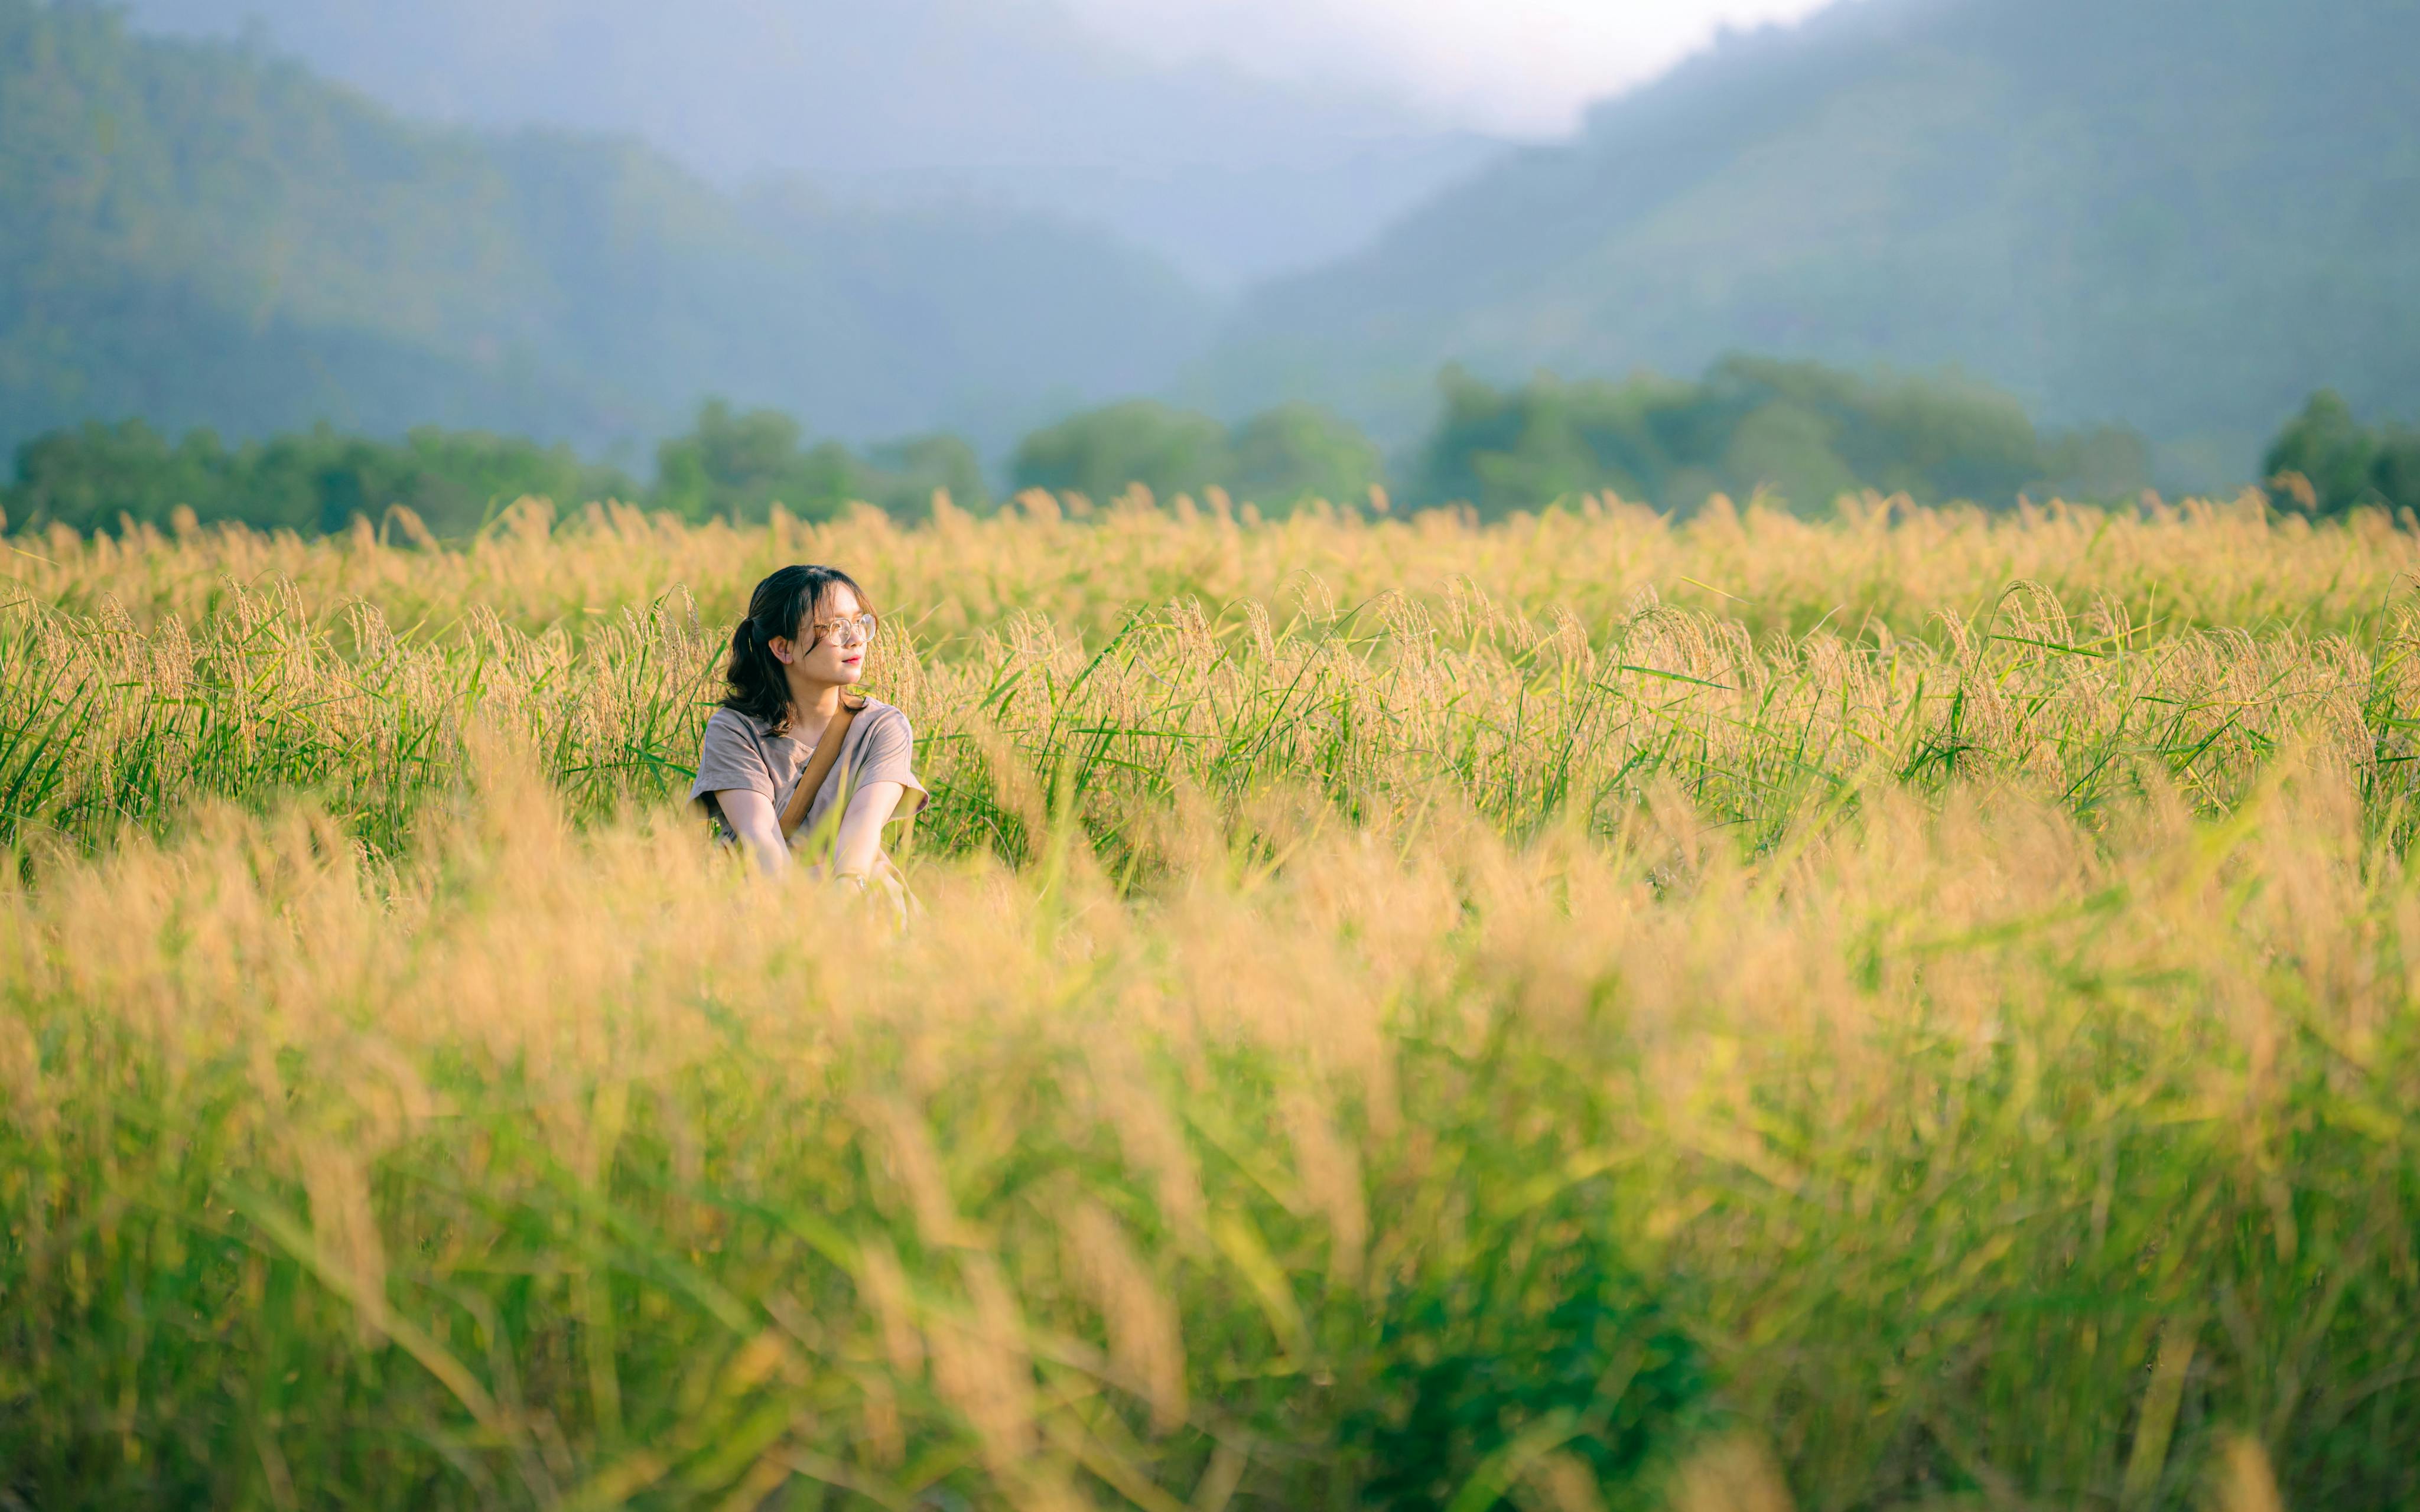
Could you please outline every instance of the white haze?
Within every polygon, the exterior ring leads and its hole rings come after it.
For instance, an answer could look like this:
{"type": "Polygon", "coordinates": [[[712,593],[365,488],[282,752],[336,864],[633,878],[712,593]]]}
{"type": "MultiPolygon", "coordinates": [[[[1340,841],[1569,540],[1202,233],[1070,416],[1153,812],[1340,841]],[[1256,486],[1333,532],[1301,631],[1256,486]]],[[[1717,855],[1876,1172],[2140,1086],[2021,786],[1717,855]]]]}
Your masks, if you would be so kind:
{"type": "Polygon", "coordinates": [[[1050,212],[1151,248],[1204,286],[1230,289],[1345,256],[1450,181],[1479,167],[1504,140],[1568,130],[1583,104],[1664,68],[1717,26],[1807,9],[1811,0],[123,0],[135,25],[157,31],[255,38],[411,116],[492,127],[550,126],[636,135],[722,183],[794,175],[838,197],[892,204],[964,198],[1050,212]]]}
{"type": "Polygon", "coordinates": [[[1826,0],[1069,0],[1075,10],[1103,34],[1138,52],[1170,60],[1211,59],[1259,76],[1319,86],[1383,89],[1442,124],[1514,136],[1553,136],[1572,131],[1587,105],[1659,73],[1727,27],[1743,28],[1802,18],[1826,0]]]}

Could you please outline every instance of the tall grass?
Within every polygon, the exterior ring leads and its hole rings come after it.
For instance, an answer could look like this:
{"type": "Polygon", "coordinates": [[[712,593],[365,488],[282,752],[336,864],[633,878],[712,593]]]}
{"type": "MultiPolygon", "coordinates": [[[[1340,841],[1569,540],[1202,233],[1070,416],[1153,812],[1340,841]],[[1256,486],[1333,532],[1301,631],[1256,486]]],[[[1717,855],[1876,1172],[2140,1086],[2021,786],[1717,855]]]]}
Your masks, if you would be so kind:
{"type": "Polygon", "coordinates": [[[2412,980],[2420,891],[2363,841],[2357,797],[2338,777],[2282,767],[2217,828],[2153,801],[2094,835],[2059,810],[1971,790],[1935,810],[1898,795],[1745,862],[1669,795],[1603,841],[1559,828],[1517,849],[1442,797],[1413,828],[1352,828],[1311,795],[1270,795],[1252,841],[1196,827],[1183,882],[1128,906],[1072,845],[1029,870],[922,867],[928,922],[902,935],[846,903],[763,888],[661,823],[569,828],[537,779],[489,755],[487,793],[450,809],[409,866],[371,873],[324,818],[210,810],[166,847],[140,841],[6,898],[0,1457],[28,1504],[747,1505],[794,1479],[854,1504],[1401,1505],[1641,1504],[1698,1438],[1744,1424],[1773,1447],[1806,1506],[1873,1506],[1968,1492],[1998,1504],[2192,1505],[2226,1433],[2266,1445],[2294,1505],[2392,1506],[2420,1495],[2412,980]]]}
{"type": "MultiPolygon", "coordinates": [[[[2405,544],[2226,513],[2102,521],[1734,522],[1762,551],[1903,564],[1902,578],[1842,579],[1832,622],[1745,621],[1625,587],[1550,592],[1590,535],[1664,541],[1666,572],[1704,544],[1616,511],[1500,526],[1181,522],[1127,509],[1104,521],[943,521],[1041,582],[1050,550],[1097,538],[1095,594],[884,644],[883,690],[911,711],[936,802],[911,850],[920,919],[752,880],[672,807],[711,680],[720,621],[645,576],[576,624],[542,609],[566,579],[645,556],[639,521],[491,542],[459,557],[231,537],[125,545],[118,608],[60,578],[29,587],[0,638],[0,793],[18,863],[0,878],[0,1495],[28,1505],[1510,1507],[2401,1506],[2420,1498],[2419,886],[2407,864],[2411,622],[2384,569],[2405,544]],[[1274,610],[1140,570],[1131,538],[1183,542],[1202,554],[1437,532],[1498,579],[1320,563],[1274,610]],[[394,558],[449,612],[411,632],[311,573],[394,558]],[[1921,545],[1963,540],[2026,561],[2045,585],[1918,588],[1921,545]],[[200,560],[250,543],[296,571],[202,591],[200,560]],[[2231,624],[2165,596],[2197,563],[2233,563],[2197,604],[2266,606],[2231,624]],[[2162,593],[2091,597],[2114,538],[2162,593]]],[[[897,557],[810,548],[862,568],[900,624],[931,537],[858,522],[897,557]]],[[[1760,555],[1733,588],[1802,570],[1760,555]]]]}
{"type": "MultiPolygon", "coordinates": [[[[1045,810],[1063,801],[1116,865],[1144,875],[1162,865],[1154,833],[1188,800],[1226,807],[1274,783],[1314,786],[1349,816],[1376,823],[1419,809],[1445,783],[1516,837],[1572,812],[1603,833],[1659,781],[1759,845],[1810,810],[1857,800],[1878,781],[1931,792],[1964,779],[2001,779],[2087,816],[2157,778],[2211,815],[2229,812],[2275,750],[2292,744],[2354,782],[2371,827],[2401,833],[2414,779],[2411,732],[2420,727],[2419,599],[2385,599],[2356,626],[2323,634],[2285,620],[2257,627],[2181,625],[2107,599],[2072,614],[2041,584],[2005,583],[1973,618],[1943,609],[1913,639],[1870,621],[1854,639],[1828,625],[1757,639],[1743,622],[1662,604],[1649,584],[1614,618],[1591,621],[1564,607],[1507,605],[1451,579],[1435,594],[1389,591],[1349,604],[1305,572],[1282,618],[1258,603],[1130,602],[1119,625],[1094,636],[1028,610],[948,642],[893,631],[876,655],[877,687],[912,712],[936,804],[920,829],[924,844],[1026,860],[1045,810]]],[[[377,606],[358,601],[332,621],[282,579],[257,590],[229,581],[201,621],[82,614],[28,602],[0,615],[0,833],[99,841],[127,821],[169,825],[198,796],[263,805],[305,792],[381,855],[403,847],[421,806],[461,783],[472,733],[484,724],[520,732],[581,820],[683,792],[717,685],[723,634],[677,586],[647,605],[532,634],[473,599],[442,635],[399,635],[377,606]]],[[[550,583],[554,561],[538,557],[529,580],[550,583]]]]}
{"type": "Polygon", "coordinates": [[[146,626],[172,614],[194,624],[221,611],[234,584],[290,583],[314,625],[338,625],[357,601],[372,604],[407,638],[455,631],[474,604],[522,631],[583,630],[686,585],[709,625],[733,623],[755,579],[789,561],[830,561],[857,566],[927,645],[951,646],[1023,611],[1094,640],[1114,631],[1134,606],[1193,596],[1213,608],[1249,599],[1290,610],[1308,577],[1345,606],[1395,591],[1435,601],[1455,580],[1535,621],[1563,609],[1593,628],[1627,617],[1650,590],[1661,603],[1736,621],[1760,638],[1827,627],[1854,640],[1879,626],[1899,639],[1924,638],[1936,614],[1982,619],[2009,581],[2034,581],[2078,609],[2111,600],[2154,629],[2290,626],[2308,634],[2358,633],[2420,573],[2420,539],[2372,512],[2325,527],[2267,511],[2255,495],[2227,504],[2191,501],[2113,513],[2055,503],[1998,516],[1873,500],[1828,524],[1718,501],[1683,523],[1616,501],[1593,499],[1483,528],[1445,511],[1394,519],[1314,507],[1282,520],[1249,523],[1249,512],[1135,497],[1102,506],[1033,496],[991,518],[945,510],[934,526],[906,530],[871,509],[820,527],[777,515],[764,527],[695,526],[618,506],[588,506],[557,518],[543,503],[523,503],[464,550],[422,549],[395,526],[315,540],[226,527],[170,538],[140,526],[121,536],[11,538],[0,557],[17,597],[87,615],[114,607],[146,626]]]}

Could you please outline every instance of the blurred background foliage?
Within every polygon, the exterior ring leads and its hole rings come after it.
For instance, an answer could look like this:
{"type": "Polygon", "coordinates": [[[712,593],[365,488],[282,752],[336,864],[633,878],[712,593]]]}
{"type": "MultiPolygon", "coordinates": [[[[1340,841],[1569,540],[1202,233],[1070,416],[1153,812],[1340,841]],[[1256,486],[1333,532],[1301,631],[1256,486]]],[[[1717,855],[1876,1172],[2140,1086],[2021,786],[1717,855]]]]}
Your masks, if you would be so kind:
{"type": "Polygon", "coordinates": [[[1026,437],[1011,462],[1014,486],[1076,492],[1096,499],[1110,499],[1137,482],[1161,494],[1200,493],[1214,486],[1267,508],[1285,508],[1310,498],[1355,503],[1384,480],[1384,463],[1378,446],[1351,424],[1321,407],[1293,403],[1252,417],[1231,430],[1210,416],[1140,399],[1088,411],[1026,437]]]}
{"type": "Polygon", "coordinates": [[[345,431],[393,437],[418,424],[535,435],[631,458],[678,429],[706,394],[813,416],[856,441],[949,423],[996,450],[1056,409],[1156,387],[1209,331],[1214,302],[1156,257],[1090,228],[1042,214],[969,202],[888,208],[839,199],[788,177],[721,188],[637,140],[538,129],[482,133],[407,120],[252,43],[169,41],[130,34],[114,8],[0,0],[0,448],[66,425],[135,416],[168,435],[200,427],[244,439],[304,430],[323,419],[345,431]]]}
{"type": "Polygon", "coordinates": [[[1805,511],[1824,511],[1840,494],[1869,489],[1931,502],[1962,500],[2005,506],[2024,491],[2103,500],[2135,493],[2149,483],[2148,455],[2140,437],[2113,427],[2080,435],[2040,435],[2014,398],[1957,378],[1863,377],[1810,363],[1732,357],[1694,383],[1644,376],[1620,382],[1536,379],[1517,389],[1498,390],[1456,368],[1444,376],[1445,415],[1420,453],[1418,495],[1423,501],[1466,500],[1494,516],[1575,493],[1606,491],[1685,513],[1717,491],[1743,497],[1768,488],[1805,511]]]}
{"type": "Polygon", "coordinates": [[[2250,479],[2262,443],[2309,393],[2332,384],[2363,412],[2420,412],[2420,99],[2407,80],[2420,43],[2420,7],[2404,0],[1869,0],[1817,8],[1798,25],[1740,30],[1652,82],[1605,100],[1573,137],[1505,155],[1396,220],[1365,253],[1249,290],[1187,391],[1213,408],[1315,396],[1399,445],[1434,413],[1426,378],[1454,361],[1499,387],[1544,368],[1575,378],[1699,372],[1728,351],[1766,353],[1847,368],[1961,369],[2017,396],[2039,421],[2062,428],[2117,421],[2144,434],[2164,491],[2229,489],[2250,479]]]}
{"type": "Polygon", "coordinates": [[[440,539],[472,534],[520,496],[636,501],[691,519],[830,518],[857,500],[914,520],[940,490],[970,510],[1029,486],[1109,500],[1137,482],[1164,496],[1219,488],[1273,515],[1311,498],[1417,507],[1466,501],[1486,518],[1605,490],[1674,513],[1761,492],[1809,514],[1859,490],[2006,507],[2021,495],[2098,501],[2252,478],[2257,440],[2321,380],[2331,382],[2257,459],[2283,500],[2318,514],[2420,501],[2407,265],[2418,141],[2403,94],[2358,85],[2411,35],[2412,7],[2323,5],[2294,23],[2226,0],[2227,27],[2183,24],[2175,0],[2104,17],[2065,0],[2032,17],[2005,5],[1829,9],[1799,27],[1735,39],[1598,111],[1571,144],[1505,155],[1326,270],[1217,296],[1117,236],[991,200],[849,204],[780,174],[721,185],[632,137],[421,124],[248,41],[163,39],[101,6],[0,1],[0,446],[16,450],[2,505],[15,528],[229,520],[318,533],[405,510],[440,539]],[[1937,224],[1948,182],[1973,187],[1969,218],[1937,224]],[[2242,117],[2211,127],[2200,102],[2225,95],[2242,117]],[[1787,182],[1741,175],[1769,148],[1787,182]],[[2141,182],[2108,182],[2114,161],[2141,163],[2141,182]],[[2323,100],[2291,81],[2338,78],[2323,100]]]}
{"type": "Polygon", "coordinates": [[[584,500],[638,499],[643,491],[619,469],[583,462],[566,446],[542,447],[525,439],[424,427],[393,443],[340,434],[328,425],[230,448],[212,431],[197,428],[174,442],[136,418],[115,425],[93,423],[39,437],[18,450],[15,482],[5,495],[10,520],[38,528],[56,521],[85,531],[116,527],[122,517],[166,527],[186,508],[197,523],[231,522],[321,534],[345,529],[356,516],[380,521],[394,505],[409,509],[434,532],[457,537],[475,531],[502,506],[522,496],[584,500]]]}
{"type": "MultiPolygon", "coordinates": [[[[927,447],[877,457],[884,437],[963,436],[995,486],[1225,488],[1274,509],[1303,494],[1358,499],[1378,474],[1400,501],[1537,507],[1566,488],[1610,486],[1668,505],[1765,484],[1806,509],[1851,484],[1998,504],[2019,491],[2229,490],[2256,477],[2263,441],[2323,384],[2366,416],[2420,415],[2420,112],[2394,60],[2420,49],[2420,8],[2343,0],[2282,10],[2267,0],[1851,4],[1718,42],[1662,78],[1604,101],[1572,138],[1513,151],[1426,136],[1327,177],[1377,188],[1460,162],[1404,214],[1368,212],[1357,251],[1271,188],[1249,282],[1203,283],[1175,255],[1234,186],[1203,170],[1107,220],[992,182],[886,199],[837,162],[715,177],[676,125],[699,83],[634,48],[632,37],[736,25],[725,7],[603,38],[592,18],[529,86],[561,97],[566,69],[590,68],[582,95],[669,101],[658,116],[447,124],[427,96],[344,86],[346,56],[399,58],[411,32],[424,79],[466,78],[536,35],[528,0],[391,22],[368,7],[323,36],[300,0],[240,5],[272,29],[235,40],[236,0],[144,0],[130,8],[0,1],[0,455],[47,432],[138,418],[164,438],[213,431],[229,453],[318,425],[395,446],[418,427],[532,437],[634,471],[721,393],[736,416],[797,416],[799,456],[677,487],[682,511],[799,507],[855,492],[913,512],[964,463],[927,447]],[[1280,276],[1273,250],[1318,241],[1314,261],[1280,276]],[[327,43],[307,67],[272,52],[306,33],[327,43]]],[[[1150,108],[1078,111],[1073,93],[1008,95],[1094,140],[1175,129],[1150,108]]],[[[906,57],[942,67],[914,32],[970,36],[924,21],[830,12],[831,39],[874,26],[906,57]]],[[[333,482],[320,505],[257,505],[303,528],[349,511],[333,482]]],[[[442,473],[476,501],[519,486],[480,464],[442,473]]],[[[1188,140],[1224,139],[1268,112],[1235,106],[1188,140]]]]}
{"type": "Polygon", "coordinates": [[[650,494],[633,494],[693,521],[720,517],[745,523],[763,521],[776,502],[805,518],[829,518],[857,501],[871,503],[902,519],[916,519],[928,512],[935,490],[944,491],[962,505],[980,505],[986,497],[982,470],[972,446],[952,435],[916,436],[876,445],[861,455],[834,440],[804,446],[799,423],[776,411],[760,409],[736,415],[727,403],[715,399],[702,408],[692,431],[664,442],[658,450],[658,482],[650,494]]]}
{"type": "Polygon", "coordinates": [[[2392,423],[2370,426],[2358,421],[2342,396],[2331,389],[2314,395],[2300,414],[2287,425],[2264,455],[2263,471],[2280,499],[2319,514],[2335,514],[2358,506],[2420,510],[2420,429],[2392,423]]]}
{"type": "MultiPolygon", "coordinates": [[[[2044,432],[2010,396],[1958,376],[1860,375],[1812,364],[1733,356],[1694,381],[1642,375],[1616,382],[1540,377],[1500,389],[1455,368],[1442,374],[1443,413],[1423,441],[1389,459],[1375,440],[1330,409],[1293,402],[1228,426],[1210,415],[1140,398],[1086,410],[1026,435],[1010,458],[1004,486],[1110,501],[1137,483],[1164,498],[1218,488],[1274,516],[1314,498],[1350,508],[1468,504],[1490,519],[1596,492],[1686,516],[1718,492],[1743,501],[1761,493],[1806,515],[1825,515],[1839,496],[1868,492],[2004,509],[2024,496],[2111,503],[2135,498],[2151,481],[2144,439],[2121,427],[2044,432]]],[[[526,439],[422,426],[393,441],[342,434],[328,426],[232,446],[206,429],[172,440],[139,420],[52,431],[22,445],[0,503],[12,529],[115,530],[122,519],[166,528],[188,507],[195,518],[319,533],[344,529],[357,516],[381,527],[399,504],[437,538],[466,537],[520,498],[634,502],[693,521],[762,522],[776,504],[805,520],[831,519],[861,501],[908,523],[927,517],[937,492],[976,514],[991,508],[997,490],[970,440],[940,431],[859,447],[813,434],[788,414],[713,400],[701,407],[690,429],[658,446],[654,481],[526,439]]],[[[2272,445],[2266,472],[2307,477],[2318,511],[2420,502],[2420,443],[2410,429],[2358,425],[2338,397],[2322,393],[2272,445]]]]}

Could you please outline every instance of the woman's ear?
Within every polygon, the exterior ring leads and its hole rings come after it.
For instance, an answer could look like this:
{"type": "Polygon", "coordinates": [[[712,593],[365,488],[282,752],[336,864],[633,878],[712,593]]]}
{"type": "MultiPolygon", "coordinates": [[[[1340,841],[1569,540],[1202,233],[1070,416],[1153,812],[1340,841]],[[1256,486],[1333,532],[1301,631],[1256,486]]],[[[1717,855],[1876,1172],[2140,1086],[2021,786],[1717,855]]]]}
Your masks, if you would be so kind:
{"type": "Polygon", "coordinates": [[[786,666],[794,661],[797,655],[797,648],[794,640],[785,637],[768,638],[768,645],[777,660],[786,666]]]}

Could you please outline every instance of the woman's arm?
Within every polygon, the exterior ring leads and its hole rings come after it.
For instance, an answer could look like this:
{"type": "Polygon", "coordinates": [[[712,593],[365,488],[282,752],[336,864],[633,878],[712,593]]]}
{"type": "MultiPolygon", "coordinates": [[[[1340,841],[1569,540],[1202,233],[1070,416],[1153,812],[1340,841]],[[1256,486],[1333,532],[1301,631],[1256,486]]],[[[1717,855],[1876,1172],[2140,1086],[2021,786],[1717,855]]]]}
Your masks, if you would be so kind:
{"type": "Polygon", "coordinates": [[[781,832],[779,818],[768,797],[752,789],[719,790],[714,795],[725,821],[766,875],[780,875],[787,871],[790,856],[781,832]]]}
{"type": "Polygon", "coordinates": [[[833,874],[863,881],[869,875],[879,845],[882,827],[892,816],[907,789],[898,781],[884,780],[868,782],[856,790],[841,823],[834,844],[833,874]]]}
{"type": "MultiPolygon", "coordinates": [[[[883,825],[891,819],[906,790],[895,780],[868,783],[855,792],[836,835],[832,874],[864,879],[871,871],[883,825]]],[[[770,801],[758,792],[744,789],[721,791],[715,795],[727,823],[767,875],[778,875],[787,872],[791,853],[781,834],[779,818],[770,801]]]]}

